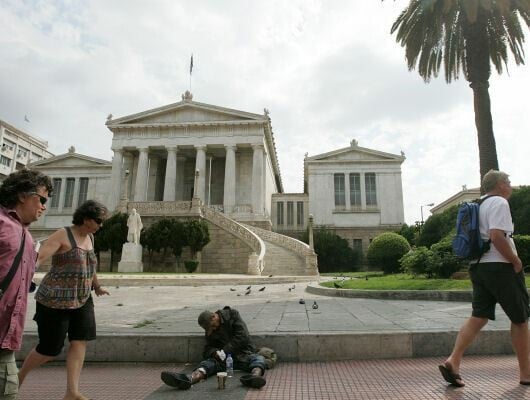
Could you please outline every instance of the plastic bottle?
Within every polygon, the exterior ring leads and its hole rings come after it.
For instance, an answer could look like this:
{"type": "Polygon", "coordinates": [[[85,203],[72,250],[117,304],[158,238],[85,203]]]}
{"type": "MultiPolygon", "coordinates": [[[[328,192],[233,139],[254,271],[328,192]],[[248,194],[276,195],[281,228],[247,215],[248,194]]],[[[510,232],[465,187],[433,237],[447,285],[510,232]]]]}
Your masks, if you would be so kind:
{"type": "Polygon", "coordinates": [[[227,354],[226,363],[226,369],[227,375],[230,379],[233,375],[233,371],[234,373],[233,366],[233,360],[230,352],[227,354]]]}

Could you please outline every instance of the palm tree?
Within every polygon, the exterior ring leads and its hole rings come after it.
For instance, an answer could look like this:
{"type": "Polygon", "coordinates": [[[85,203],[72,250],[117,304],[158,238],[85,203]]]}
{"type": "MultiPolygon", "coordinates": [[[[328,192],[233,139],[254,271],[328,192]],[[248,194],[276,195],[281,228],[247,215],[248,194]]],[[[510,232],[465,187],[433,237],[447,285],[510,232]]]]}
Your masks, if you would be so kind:
{"type": "Polygon", "coordinates": [[[438,75],[443,62],[445,78],[448,83],[458,78],[461,70],[473,90],[475,119],[478,139],[481,178],[491,169],[499,170],[492,121],[490,99],[488,87],[492,64],[500,75],[503,70],[503,63],[507,67],[508,47],[513,55],[516,65],[524,64],[524,52],[523,48],[524,36],[519,17],[530,27],[530,0],[411,0],[392,26],[391,33],[397,32],[396,41],[404,47],[409,70],[413,69],[417,66],[418,72],[425,82],[438,75]]]}

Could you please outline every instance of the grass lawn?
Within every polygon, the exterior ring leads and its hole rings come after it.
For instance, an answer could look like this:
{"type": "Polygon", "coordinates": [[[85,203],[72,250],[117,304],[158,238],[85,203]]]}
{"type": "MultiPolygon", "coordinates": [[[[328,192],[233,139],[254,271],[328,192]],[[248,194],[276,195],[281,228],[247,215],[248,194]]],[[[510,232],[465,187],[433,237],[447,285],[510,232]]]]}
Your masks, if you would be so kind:
{"type": "MultiPolygon", "coordinates": [[[[330,276],[331,281],[322,282],[321,286],[333,288],[335,282],[345,289],[385,290],[468,290],[472,288],[470,280],[466,279],[462,280],[444,279],[427,279],[423,277],[416,277],[406,274],[398,274],[384,275],[380,273],[368,271],[370,272],[323,274],[321,276],[330,276]],[[333,279],[332,276],[337,276],[337,279],[333,279]],[[368,280],[365,279],[368,275],[368,280]]],[[[526,283],[528,288],[530,282],[530,277],[527,275],[526,283]]]]}

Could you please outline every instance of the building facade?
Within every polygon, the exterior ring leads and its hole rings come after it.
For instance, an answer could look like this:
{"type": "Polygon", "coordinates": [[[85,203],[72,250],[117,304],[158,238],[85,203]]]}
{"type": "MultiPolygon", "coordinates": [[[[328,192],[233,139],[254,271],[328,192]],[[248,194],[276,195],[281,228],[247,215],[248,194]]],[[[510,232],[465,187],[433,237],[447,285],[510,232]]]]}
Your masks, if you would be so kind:
{"type": "Polygon", "coordinates": [[[358,146],[357,140],[352,140],[349,147],[305,158],[304,163],[304,185],[308,195],[309,214],[313,215],[315,226],[325,226],[347,240],[352,247],[366,251],[372,239],[382,232],[399,230],[404,221],[404,214],[401,165],[405,159],[404,155],[396,155],[358,146]]]}
{"type": "Polygon", "coordinates": [[[252,221],[270,228],[271,195],[283,191],[271,124],[267,111],[260,115],[220,107],[193,101],[191,93],[185,92],[181,102],[115,119],[110,116],[106,124],[113,135],[112,148],[114,155],[112,163],[109,209],[119,208],[120,201],[159,201],[170,202],[191,200],[194,195],[206,205],[221,211],[231,218],[242,221],[252,221]]]}
{"type": "Polygon", "coordinates": [[[17,170],[24,168],[30,163],[51,157],[54,155],[47,150],[48,146],[47,142],[34,137],[27,133],[0,119],[0,182],[4,180],[9,174],[17,170]]]}

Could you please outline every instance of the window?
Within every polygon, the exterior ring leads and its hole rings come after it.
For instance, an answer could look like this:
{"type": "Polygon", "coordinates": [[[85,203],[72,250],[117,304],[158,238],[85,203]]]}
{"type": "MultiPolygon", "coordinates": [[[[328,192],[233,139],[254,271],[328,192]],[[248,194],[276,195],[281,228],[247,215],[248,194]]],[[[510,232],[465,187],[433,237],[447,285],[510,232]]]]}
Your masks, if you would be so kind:
{"type": "Polygon", "coordinates": [[[297,225],[300,226],[304,226],[304,204],[302,201],[298,201],[297,204],[297,225]]]}
{"type": "Polygon", "coordinates": [[[294,204],[292,201],[288,201],[287,204],[287,225],[294,225],[294,204]]]}
{"type": "Polygon", "coordinates": [[[89,178],[80,178],[79,185],[78,205],[80,205],[87,200],[87,195],[89,178]]]}
{"type": "Polygon", "coordinates": [[[8,141],[10,140],[4,139],[4,141],[2,145],[2,150],[5,151],[10,151],[14,150],[15,143],[8,141]]]}
{"type": "Polygon", "coordinates": [[[334,174],[334,186],[335,202],[335,206],[345,206],[345,179],[344,174],[342,174],[336,173],[338,174],[334,174]]]}
{"type": "Polygon", "coordinates": [[[72,206],[74,192],[75,182],[75,178],[67,178],[66,181],[66,187],[64,203],[64,207],[67,208],[71,208],[72,206]]]}
{"type": "Polygon", "coordinates": [[[353,249],[360,251],[362,251],[362,239],[353,239],[353,249]]]}
{"type": "Polygon", "coordinates": [[[53,194],[50,208],[58,208],[60,199],[60,195],[62,183],[62,179],[60,178],[54,178],[53,181],[53,194]]]}
{"type": "Polygon", "coordinates": [[[361,206],[361,193],[360,174],[358,173],[350,173],[349,175],[350,191],[350,205],[355,206],[361,206]]]}
{"type": "Polygon", "coordinates": [[[17,154],[17,158],[27,158],[28,154],[28,150],[23,148],[24,147],[19,147],[17,154]]]}
{"type": "Polygon", "coordinates": [[[376,206],[377,204],[376,185],[376,178],[375,173],[366,173],[365,176],[366,201],[366,206],[376,206]]]}
{"type": "Polygon", "coordinates": [[[284,206],[283,202],[278,202],[277,205],[277,225],[279,226],[284,224],[284,206]]]}
{"type": "Polygon", "coordinates": [[[0,156],[0,164],[9,167],[11,163],[11,159],[8,158],[4,156],[0,156]]]}

